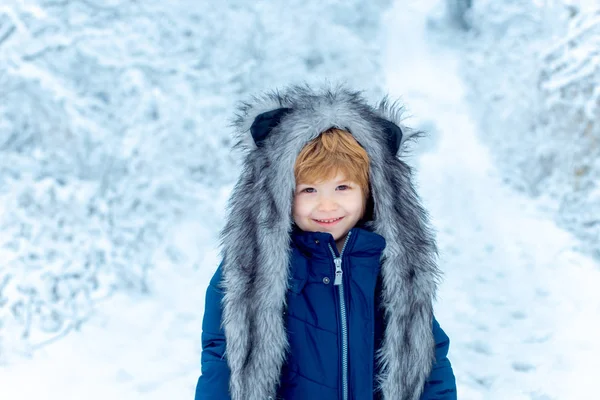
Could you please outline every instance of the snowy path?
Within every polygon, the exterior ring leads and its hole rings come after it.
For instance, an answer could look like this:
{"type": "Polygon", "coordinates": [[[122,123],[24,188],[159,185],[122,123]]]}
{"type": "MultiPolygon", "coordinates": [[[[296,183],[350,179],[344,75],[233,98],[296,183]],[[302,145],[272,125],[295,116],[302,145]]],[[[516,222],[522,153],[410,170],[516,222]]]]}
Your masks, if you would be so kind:
{"type": "Polygon", "coordinates": [[[388,86],[393,95],[400,95],[410,107],[410,114],[420,117],[409,122],[432,132],[435,141],[432,149],[419,157],[417,161],[420,190],[438,233],[441,266],[445,273],[436,308],[437,316],[451,338],[451,357],[457,378],[460,399],[569,399],[590,398],[594,376],[600,371],[600,345],[594,334],[600,333],[596,319],[600,312],[600,267],[591,260],[572,251],[574,239],[536,209],[534,202],[504,186],[490,161],[488,150],[478,142],[476,127],[469,117],[469,109],[464,99],[464,87],[458,75],[458,54],[427,39],[425,15],[430,2],[414,1],[412,5],[402,2],[388,14],[389,28],[386,66],[388,86]]]}

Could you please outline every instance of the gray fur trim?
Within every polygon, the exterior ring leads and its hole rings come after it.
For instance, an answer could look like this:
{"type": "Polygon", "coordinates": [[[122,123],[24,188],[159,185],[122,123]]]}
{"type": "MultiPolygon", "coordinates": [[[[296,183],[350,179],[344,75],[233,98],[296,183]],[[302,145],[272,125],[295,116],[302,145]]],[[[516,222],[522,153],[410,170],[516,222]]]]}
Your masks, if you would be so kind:
{"type": "Polygon", "coordinates": [[[387,244],[382,257],[382,305],[385,309],[386,329],[382,346],[376,357],[381,371],[378,380],[384,399],[418,400],[434,359],[434,342],[432,332],[432,305],[439,275],[436,263],[436,245],[428,224],[428,218],[412,185],[410,168],[398,157],[394,157],[386,150],[386,139],[382,130],[375,122],[377,116],[390,120],[408,131],[401,123],[401,108],[385,99],[375,108],[368,105],[359,93],[340,87],[315,90],[305,86],[267,94],[241,106],[234,124],[237,130],[238,146],[246,152],[242,173],[230,199],[229,214],[222,236],[224,308],[223,323],[227,345],[226,355],[231,372],[230,389],[232,400],[262,400],[275,396],[288,345],[283,316],[288,281],[290,234],[293,222],[291,212],[295,184],[293,170],[295,159],[305,144],[329,128],[336,127],[350,131],[367,152],[371,163],[370,180],[374,205],[374,219],[371,224],[375,232],[383,236],[387,244]],[[259,114],[281,107],[293,108],[258,148],[254,145],[248,128],[259,114]]]}

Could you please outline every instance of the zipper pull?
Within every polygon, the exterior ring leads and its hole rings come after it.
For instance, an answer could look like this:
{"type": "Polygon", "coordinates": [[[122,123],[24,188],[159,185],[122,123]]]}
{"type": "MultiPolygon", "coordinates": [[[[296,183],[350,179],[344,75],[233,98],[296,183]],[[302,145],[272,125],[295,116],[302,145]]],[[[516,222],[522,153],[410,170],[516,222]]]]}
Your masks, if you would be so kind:
{"type": "Polygon", "coordinates": [[[335,274],[334,285],[340,285],[342,284],[342,280],[343,272],[341,267],[342,261],[341,257],[337,257],[339,258],[334,258],[335,270],[335,274]]]}

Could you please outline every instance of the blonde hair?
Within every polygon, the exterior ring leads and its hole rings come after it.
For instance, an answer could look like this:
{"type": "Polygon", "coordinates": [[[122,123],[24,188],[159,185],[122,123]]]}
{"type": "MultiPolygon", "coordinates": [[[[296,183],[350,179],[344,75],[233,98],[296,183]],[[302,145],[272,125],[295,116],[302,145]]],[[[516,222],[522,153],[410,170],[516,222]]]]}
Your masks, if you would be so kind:
{"type": "Polygon", "coordinates": [[[294,168],[296,184],[319,182],[329,179],[333,179],[339,173],[344,174],[345,178],[358,184],[367,199],[369,195],[369,158],[366,152],[348,131],[332,128],[324,132],[304,146],[297,158],[294,168]]]}

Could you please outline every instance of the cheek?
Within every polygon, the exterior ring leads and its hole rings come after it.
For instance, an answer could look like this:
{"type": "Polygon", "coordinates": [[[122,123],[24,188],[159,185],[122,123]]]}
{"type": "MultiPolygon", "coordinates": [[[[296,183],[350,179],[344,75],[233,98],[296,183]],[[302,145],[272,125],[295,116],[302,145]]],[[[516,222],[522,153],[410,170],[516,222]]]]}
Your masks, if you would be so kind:
{"type": "Polygon", "coordinates": [[[365,203],[364,198],[362,195],[354,198],[352,204],[352,211],[356,213],[360,214],[361,218],[363,214],[364,214],[366,206],[366,201],[365,203]]]}
{"type": "Polygon", "coordinates": [[[294,198],[293,207],[293,212],[294,218],[301,217],[305,217],[309,215],[310,211],[310,206],[309,202],[304,199],[300,197],[296,197],[294,198]]]}

